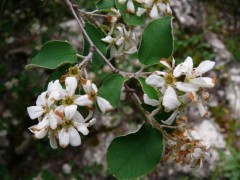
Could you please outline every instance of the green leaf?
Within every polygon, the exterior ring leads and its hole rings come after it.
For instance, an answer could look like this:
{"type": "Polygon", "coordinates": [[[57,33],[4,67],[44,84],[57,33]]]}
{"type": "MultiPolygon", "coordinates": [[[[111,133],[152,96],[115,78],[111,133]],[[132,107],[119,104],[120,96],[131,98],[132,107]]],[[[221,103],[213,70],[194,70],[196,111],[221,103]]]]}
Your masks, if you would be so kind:
{"type": "Polygon", "coordinates": [[[29,69],[31,69],[40,67],[41,68],[51,69],[55,69],[60,66],[67,63],[75,63],[77,60],[76,50],[67,42],[65,41],[52,41],[45,43],[41,48],[37,55],[33,58],[31,63],[24,68],[29,69]]]}
{"type": "Polygon", "coordinates": [[[173,45],[172,24],[172,18],[170,17],[165,17],[163,18],[157,19],[148,24],[146,28],[144,29],[140,46],[138,53],[138,57],[141,63],[145,65],[153,65],[159,63],[159,61],[163,58],[168,58],[172,55],[173,51],[173,45]]]}
{"type": "Polygon", "coordinates": [[[104,81],[102,85],[99,90],[99,96],[104,98],[109,101],[111,105],[115,108],[118,106],[120,100],[121,90],[123,83],[128,79],[124,77],[123,76],[118,74],[113,74],[115,75],[112,75],[104,81]]]}
{"type": "Polygon", "coordinates": [[[137,79],[141,85],[142,89],[143,89],[144,93],[146,93],[150,99],[160,100],[159,99],[158,94],[156,90],[152,87],[147,84],[146,83],[145,79],[141,77],[137,78],[137,79]]]}
{"type": "Polygon", "coordinates": [[[98,10],[108,10],[113,7],[114,7],[114,0],[101,0],[97,2],[97,6],[96,4],[98,10]]]}
{"type": "MultiPolygon", "coordinates": [[[[135,25],[133,26],[140,25],[144,25],[146,21],[147,17],[146,13],[141,16],[140,17],[134,14],[126,13],[127,4],[127,0],[124,4],[121,4],[117,1],[119,0],[115,0],[115,4],[118,10],[121,12],[123,20],[126,24],[131,25],[135,25]]],[[[134,2],[135,8],[135,10],[137,10],[139,6],[140,7],[138,3],[134,2]]]]}
{"type": "Polygon", "coordinates": [[[163,152],[163,137],[160,131],[156,129],[152,128],[152,126],[147,124],[143,124],[141,128],[136,132],[125,136],[121,136],[113,140],[108,149],[107,156],[107,160],[110,172],[119,179],[130,179],[145,175],[150,172],[156,167],[160,160],[163,152]]]}
{"type": "MultiPolygon", "coordinates": [[[[107,45],[100,39],[104,38],[104,34],[97,28],[93,25],[89,23],[86,23],[84,28],[87,32],[90,38],[93,42],[96,47],[104,54],[102,55],[106,55],[107,51],[107,45]]],[[[95,51],[93,55],[93,65],[95,66],[99,66],[105,63],[103,61],[99,54],[95,51]]],[[[84,39],[85,43],[84,44],[84,53],[82,54],[86,55],[90,52],[89,51],[90,46],[86,39],[84,39]]]]}

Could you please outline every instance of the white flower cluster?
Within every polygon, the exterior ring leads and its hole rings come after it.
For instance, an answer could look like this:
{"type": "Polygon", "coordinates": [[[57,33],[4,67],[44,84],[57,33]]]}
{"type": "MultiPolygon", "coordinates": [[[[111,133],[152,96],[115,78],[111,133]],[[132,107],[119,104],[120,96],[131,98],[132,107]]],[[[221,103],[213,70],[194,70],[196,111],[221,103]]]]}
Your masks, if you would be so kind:
{"type": "Polygon", "coordinates": [[[114,30],[110,31],[108,35],[104,38],[101,40],[109,44],[110,52],[110,56],[116,58],[124,59],[125,55],[128,54],[132,54],[136,52],[137,50],[137,39],[135,35],[131,30],[127,30],[123,24],[117,24],[115,29],[115,26],[113,26],[114,30]]]}
{"type": "Polygon", "coordinates": [[[95,100],[100,110],[104,113],[112,110],[113,108],[109,102],[105,99],[97,95],[98,90],[95,84],[92,83],[91,80],[81,79],[81,83],[78,83],[78,80],[74,77],[67,77],[65,80],[65,87],[64,89],[58,80],[50,82],[46,91],[39,95],[36,102],[36,106],[32,106],[27,108],[28,113],[31,119],[35,119],[38,118],[39,122],[38,124],[30,127],[29,130],[33,133],[36,139],[42,139],[48,134],[50,140],[50,144],[53,149],[57,148],[57,139],[59,140],[59,144],[64,148],[69,145],[75,146],[79,146],[81,144],[81,140],[80,136],[78,132],[80,132],[84,135],[87,135],[89,132],[88,128],[95,123],[96,119],[92,118],[93,112],[92,108],[95,100]],[[85,119],[83,116],[78,110],[78,106],[84,107],[88,111],[88,115],[85,119]],[[83,89],[86,94],[82,95],[78,94],[75,94],[79,84],[82,85],[83,89]]]}
{"type": "Polygon", "coordinates": [[[151,17],[150,18],[154,19],[159,17],[161,12],[172,15],[172,11],[169,5],[168,0],[119,0],[117,1],[121,4],[123,4],[127,2],[127,7],[126,12],[133,14],[135,14],[140,17],[141,16],[146,13],[147,14],[151,17]],[[137,6],[136,4],[137,2],[137,6]]]}
{"type": "Polygon", "coordinates": [[[209,153],[210,145],[203,141],[201,137],[197,131],[192,129],[187,129],[187,128],[183,131],[175,130],[171,135],[170,133],[170,137],[166,142],[166,147],[165,154],[163,158],[164,161],[168,162],[172,162],[174,161],[181,164],[186,165],[190,165],[190,167],[195,169],[196,170],[200,169],[203,165],[203,161],[205,158],[209,158],[210,154],[209,153]]]}
{"type": "Polygon", "coordinates": [[[197,68],[193,68],[193,62],[191,57],[188,57],[184,62],[180,64],[175,67],[175,62],[174,58],[171,66],[166,60],[161,60],[160,63],[167,67],[168,71],[156,71],[146,79],[146,83],[151,86],[158,89],[162,95],[158,100],[150,99],[147,94],[144,94],[144,103],[153,106],[157,108],[153,112],[154,114],[163,108],[165,112],[169,112],[173,111],[172,115],[165,121],[161,121],[167,125],[171,125],[177,117],[182,117],[185,113],[188,106],[192,103],[196,103],[202,117],[206,116],[207,112],[203,105],[203,102],[208,100],[209,94],[203,88],[213,88],[215,84],[215,79],[207,77],[202,77],[202,75],[210,70],[214,67],[215,63],[208,60],[201,62],[197,68]]]}

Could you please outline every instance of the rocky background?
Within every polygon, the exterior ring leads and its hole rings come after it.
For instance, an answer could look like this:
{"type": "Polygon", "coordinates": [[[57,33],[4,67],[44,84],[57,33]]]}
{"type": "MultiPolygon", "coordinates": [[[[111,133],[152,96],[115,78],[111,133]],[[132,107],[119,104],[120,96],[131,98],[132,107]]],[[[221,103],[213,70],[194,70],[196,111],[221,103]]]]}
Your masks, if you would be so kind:
{"type": "MultiPolygon", "coordinates": [[[[71,42],[80,50],[82,38],[75,21],[63,2],[59,0],[45,1],[32,1],[22,0],[18,2],[11,0],[2,0],[0,4],[0,94],[0,179],[114,179],[108,171],[105,158],[106,150],[112,139],[118,135],[133,132],[138,128],[142,118],[142,114],[137,112],[136,108],[131,102],[127,102],[126,94],[122,94],[122,104],[124,108],[117,110],[113,113],[101,116],[96,112],[97,123],[91,130],[90,135],[83,139],[83,143],[80,147],[52,150],[49,145],[47,139],[39,141],[34,140],[27,128],[36,123],[29,118],[26,112],[26,107],[33,104],[37,96],[42,90],[45,81],[51,72],[42,70],[30,71],[25,71],[24,67],[39,49],[43,43],[52,39],[65,39],[71,42]]],[[[174,14],[175,51],[174,56],[177,60],[182,60],[191,55],[197,64],[203,60],[210,59],[216,61],[216,66],[209,76],[217,76],[217,85],[211,92],[211,97],[208,105],[209,117],[202,120],[194,107],[189,111],[191,126],[200,132],[203,138],[211,143],[211,158],[207,159],[202,169],[198,172],[193,172],[190,168],[172,164],[162,163],[150,174],[139,179],[183,179],[240,179],[240,90],[240,0],[233,0],[229,1],[221,0],[210,1],[206,0],[171,0],[171,4],[174,14]]],[[[86,9],[92,10],[95,1],[77,0],[76,2],[86,9]]],[[[96,77],[96,73],[92,73],[91,77],[96,77]]],[[[103,71],[109,70],[104,66],[103,71]]]]}

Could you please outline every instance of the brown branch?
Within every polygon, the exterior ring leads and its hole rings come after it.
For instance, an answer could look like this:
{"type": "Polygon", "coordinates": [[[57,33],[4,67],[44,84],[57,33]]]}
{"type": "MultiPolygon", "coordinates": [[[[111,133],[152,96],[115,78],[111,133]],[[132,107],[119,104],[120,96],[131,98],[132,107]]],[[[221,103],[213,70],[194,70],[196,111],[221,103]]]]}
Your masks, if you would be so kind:
{"type": "Polygon", "coordinates": [[[125,77],[129,78],[136,77],[145,76],[150,73],[141,72],[143,68],[139,69],[141,70],[135,73],[121,71],[113,66],[108,60],[97,47],[96,47],[91,39],[87,33],[83,26],[83,24],[76,13],[75,10],[76,9],[78,10],[79,7],[76,5],[72,4],[70,0],[65,0],[66,3],[70,9],[80,28],[80,29],[87,40],[92,48],[95,48],[95,50],[100,56],[103,60],[110,68],[115,74],[120,74],[124,76],[125,77]]]}

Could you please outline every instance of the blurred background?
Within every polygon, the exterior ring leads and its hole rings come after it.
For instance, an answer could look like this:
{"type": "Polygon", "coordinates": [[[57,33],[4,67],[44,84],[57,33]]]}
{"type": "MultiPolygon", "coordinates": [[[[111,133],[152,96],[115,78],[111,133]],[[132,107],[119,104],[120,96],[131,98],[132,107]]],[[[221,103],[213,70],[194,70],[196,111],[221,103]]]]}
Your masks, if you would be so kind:
{"type": "MultiPolygon", "coordinates": [[[[30,120],[25,109],[34,104],[38,95],[43,91],[44,83],[52,72],[45,70],[26,71],[24,67],[38,51],[42,44],[50,40],[68,40],[80,51],[82,47],[82,36],[74,19],[63,1],[57,0],[36,0],[32,1],[26,0],[15,1],[11,0],[0,0],[0,112],[0,179],[107,179],[114,179],[108,171],[105,156],[107,147],[113,138],[119,135],[134,131],[139,127],[143,117],[142,113],[137,113],[136,107],[126,100],[126,94],[122,94],[122,108],[118,108],[115,112],[101,116],[96,111],[97,124],[91,128],[90,135],[83,137],[82,145],[78,147],[59,148],[55,150],[51,149],[47,138],[38,141],[34,140],[27,128],[38,122],[30,120]]],[[[161,163],[151,174],[138,179],[177,179],[181,180],[196,179],[240,179],[240,143],[239,139],[240,133],[240,0],[227,1],[223,0],[171,0],[170,4],[175,15],[174,24],[175,46],[174,58],[178,60],[183,60],[188,56],[192,56],[196,64],[207,59],[214,60],[216,64],[215,69],[208,75],[217,77],[217,85],[211,92],[211,96],[208,106],[210,116],[206,119],[201,119],[199,114],[194,108],[190,109],[189,119],[191,126],[197,129],[205,139],[212,143],[211,158],[205,161],[203,167],[199,172],[195,173],[189,168],[173,164],[161,163]]],[[[82,8],[90,11],[95,9],[96,0],[74,0],[82,8]]],[[[107,75],[107,67],[102,67],[105,74],[95,70],[91,75],[97,82],[101,82],[107,75]]],[[[127,67],[129,63],[122,66],[127,67]]]]}

